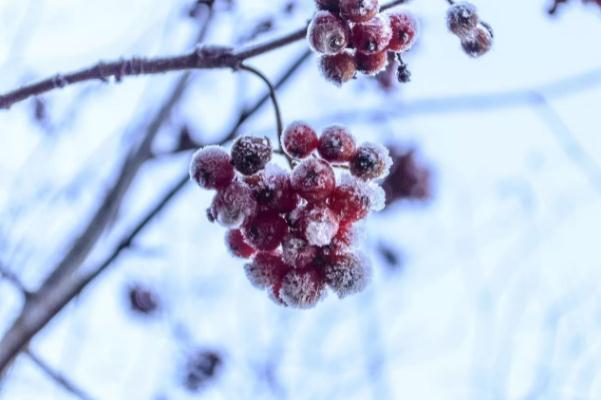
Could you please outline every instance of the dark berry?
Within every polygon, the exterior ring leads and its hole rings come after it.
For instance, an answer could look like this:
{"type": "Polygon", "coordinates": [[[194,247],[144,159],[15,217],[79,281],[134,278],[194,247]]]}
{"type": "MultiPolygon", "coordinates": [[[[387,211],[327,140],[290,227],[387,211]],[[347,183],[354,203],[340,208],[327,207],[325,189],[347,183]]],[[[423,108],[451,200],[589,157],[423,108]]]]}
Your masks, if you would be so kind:
{"type": "Polygon", "coordinates": [[[319,11],[314,16],[307,30],[307,38],[312,49],[317,52],[323,54],[335,54],[341,52],[346,48],[349,41],[349,28],[347,23],[336,15],[328,11],[319,11]]]}
{"type": "Polygon", "coordinates": [[[318,9],[323,10],[327,10],[335,12],[339,11],[340,0],[315,0],[316,5],[318,9]]]}
{"type": "Polygon", "coordinates": [[[379,11],[379,0],[340,0],[340,13],[343,18],[353,22],[362,22],[367,21],[376,16],[379,11]]]}
{"type": "Polygon", "coordinates": [[[467,37],[471,31],[475,28],[479,20],[476,8],[473,4],[466,2],[459,2],[450,6],[447,12],[447,26],[450,31],[461,38],[467,37]]]}
{"type": "Polygon", "coordinates": [[[229,185],[234,176],[234,171],[230,161],[230,157],[222,147],[218,146],[207,146],[195,152],[190,163],[189,172],[191,179],[198,183],[202,187],[208,189],[220,189],[229,185]]]}
{"type": "Polygon", "coordinates": [[[294,268],[304,268],[313,262],[313,261],[317,255],[318,248],[312,245],[305,239],[299,235],[290,233],[285,237],[282,243],[282,252],[284,261],[290,266],[294,268]]]}
{"type": "Polygon", "coordinates": [[[364,180],[371,180],[383,177],[387,174],[392,162],[388,153],[388,151],[385,147],[370,143],[364,143],[358,148],[356,153],[350,163],[350,170],[353,175],[364,180]]]}
{"type": "Polygon", "coordinates": [[[312,158],[303,161],[294,168],[291,177],[292,186],[298,193],[302,197],[311,202],[322,200],[328,197],[334,189],[335,185],[335,174],[331,166],[325,161],[312,158]]]}
{"type": "Polygon", "coordinates": [[[138,284],[137,284],[129,288],[128,295],[131,309],[136,312],[147,315],[152,313],[158,309],[159,303],[157,295],[153,291],[138,284]]]}
{"type": "Polygon", "coordinates": [[[329,81],[339,86],[354,78],[357,70],[354,56],[350,51],[346,51],[333,55],[325,55],[320,58],[320,69],[324,77],[329,81]]]}
{"type": "MultiPolygon", "coordinates": [[[[284,152],[293,158],[302,159],[308,156],[317,148],[318,140],[316,132],[306,123],[298,121],[287,126],[282,135],[281,141],[284,152]]],[[[326,57],[338,57],[336,56],[323,56],[326,57]]]]}
{"type": "Polygon", "coordinates": [[[289,173],[276,165],[268,164],[263,172],[258,174],[251,176],[245,178],[245,182],[250,186],[254,197],[259,207],[264,210],[284,213],[289,212],[295,209],[300,200],[299,196],[292,187],[289,173]]]}
{"type": "Polygon", "coordinates": [[[243,227],[242,231],[245,238],[250,245],[259,250],[268,251],[276,249],[280,244],[285,236],[288,232],[288,226],[285,220],[275,212],[270,213],[261,213],[247,220],[243,227]]]}
{"type": "Polygon", "coordinates": [[[339,163],[348,161],[353,157],[356,150],[356,144],[353,136],[349,131],[349,130],[341,126],[336,125],[325,128],[319,139],[318,150],[320,156],[327,161],[339,163]]]}
{"type": "Polygon", "coordinates": [[[398,200],[404,200],[408,199],[419,200],[427,200],[431,195],[431,173],[430,169],[418,161],[415,150],[401,151],[393,147],[391,150],[391,155],[393,162],[390,173],[383,182],[383,188],[386,194],[386,201],[388,205],[398,200]]]}
{"type": "Polygon", "coordinates": [[[355,55],[355,59],[357,67],[357,70],[367,75],[375,75],[382,71],[386,68],[388,62],[387,51],[381,51],[383,52],[372,54],[368,54],[357,52],[355,55]]]}
{"type": "Polygon", "coordinates": [[[257,208],[257,205],[250,188],[246,183],[236,180],[234,180],[228,187],[216,194],[211,207],[211,215],[222,225],[226,227],[237,227],[241,225],[246,218],[254,214],[257,208]]]}
{"type": "Polygon", "coordinates": [[[285,264],[281,256],[281,255],[269,252],[259,252],[250,263],[247,263],[244,267],[246,275],[251,284],[256,287],[262,289],[273,285],[282,278],[289,268],[285,264]]]}
{"type": "Polygon", "coordinates": [[[390,24],[388,20],[381,16],[377,16],[365,22],[355,24],[352,29],[351,34],[351,42],[354,48],[359,52],[367,54],[379,53],[387,49],[392,37],[392,32],[390,24]]]}
{"type": "Polygon", "coordinates": [[[406,83],[410,81],[411,77],[411,73],[408,68],[407,64],[402,64],[400,65],[399,65],[396,73],[397,79],[400,83],[406,83]]]}
{"type": "Polygon", "coordinates": [[[413,45],[416,37],[417,29],[417,24],[415,19],[410,14],[402,12],[396,12],[388,15],[391,24],[392,36],[388,46],[388,50],[396,52],[401,52],[409,50],[413,45]]]}
{"type": "Polygon", "coordinates": [[[335,213],[325,205],[314,204],[305,208],[303,211],[300,222],[300,228],[302,233],[309,244],[317,246],[323,246],[328,245],[339,230],[339,219],[335,213]]]}
{"type": "Polygon", "coordinates": [[[237,257],[244,258],[248,258],[255,254],[257,250],[247,243],[239,229],[234,230],[229,230],[226,235],[226,244],[232,254],[237,257]]]}
{"type": "Polygon", "coordinates": [[[250,136],[244,136],[237,139],[232,148],[231,155],[232,164],[236,170],[245,175],[252,175],[263,169],[267,163],[271,160],[272,150],[270,142],[267,138],[254,137],[250,136]]]}
{"type": "Polygon", "coordinates": [[[197,391],[204,386],[218,374],[221,368],[223,361],[221,355],[211,350],[198,350],[191,354],[188,359],[185,370],[184,384],[187,389],[194,392],[197,391]]]}
{"type": "Polygon", "coordinates": [[[285,304],[291,307],[304,309],[312,307],[325,297],[326,293],[326,288],[324,280],[320,273],[314,269],[305,269],[301,270],[293,269],[288,272],[284,277],[278,294],[285,304]]]}
{"type": "Polygon", "coordinates": [[[366,260],[351,253],[336,256],[329,264],[324,266],[325,279],[329,287],[341,298],[360,292],[365,288],[370,278],[370,269],[366,260]]]}
{"type": "Polygon", "coordinates": [[[471,33],[464,38],[461,43],[464,51],[470,56],[476,58],[486,54],[491,49],[493,42],[493,33],[489,26],[481,24],[478,24],[471,32],[471,33]]]}

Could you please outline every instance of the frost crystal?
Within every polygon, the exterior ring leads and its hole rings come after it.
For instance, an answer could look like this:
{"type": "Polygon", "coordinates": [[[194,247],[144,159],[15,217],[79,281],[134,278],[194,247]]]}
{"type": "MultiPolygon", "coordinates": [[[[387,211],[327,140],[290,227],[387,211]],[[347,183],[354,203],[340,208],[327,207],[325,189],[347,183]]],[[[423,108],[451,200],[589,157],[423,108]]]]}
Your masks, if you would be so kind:
{"type": "Polygon", "coordinates": [[[311,207],[313,208],[307,209],[302,222],[304,229],[305,237],[310,244],[317,246],[324,246],[329,244],[338,231],[339,227],[337,218],[329,208],[325,207],[311,207]]]}

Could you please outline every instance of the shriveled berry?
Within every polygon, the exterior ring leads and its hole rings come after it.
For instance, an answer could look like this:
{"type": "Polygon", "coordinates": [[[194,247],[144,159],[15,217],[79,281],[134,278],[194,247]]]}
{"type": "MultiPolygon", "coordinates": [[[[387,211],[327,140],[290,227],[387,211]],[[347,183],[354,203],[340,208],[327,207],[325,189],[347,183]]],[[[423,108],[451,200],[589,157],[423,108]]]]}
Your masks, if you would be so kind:
{"type": "Polygon", "coordinates": [[[226,235],[226,244],[232,254],[237,257],[244,258],[248,258],[255,254],[257,250],[247,243],[239,229],[234,230],[229,230],[226,235]]]}
{"type": "Polygon", "coordinates": [[[473,4],[466,2],[459,2],[450,6],[447,12],[447,26],[450,31],[461,38],[467,37],[473,29],[477,26],[479,19],[476,8],[473,4]]]}
{"type": "Polygon", "coordinates": [[[291,233],[285,237],[282,243],[282,252],[284,261],[290,266],[294,268],[303,268],[311,264],[317,255],[318,248],[312,245],[305,239],[299,235],[291,233]]]}
{"type": "Polygon", "coordinates": [[[131,309],[135,312],[146,315],[149,315],[155,312],[159,307],[159,299],[157,294],[151,289],[140,284],[135,284],[128,289],[128,296],[131,309]]]}
{"type": "MultiPolygon", "coordinates": [[[[307,123],[296,121],[287,126],[282,135],[281,141],[284,152],[291,157],[299,159],[305,158],[311,154],[317,147],[318,143],[317,133],[307,123]]],[[[338,57],[336,56],[323,56],[326,57],[338,57]]]]}
{"type": "Polygon", "coordinates": [[[478,24],[469,35],[468,35],[461,41],[463,50],[470,56],[476,58],[486,54],[491,49],[493,42],[493,34],[492,30],[488,25],[478,24]]]}
{"type": "Polygon", "coordinates": [[[340,13],[343,18],[355,22],[362,22],[367,21],[376,16],[379,11],[379,0],[340,0],[340,13]]]}
{"type": "Polygon", "coordinates": [[[322,276],[314,269],[310,269],[298,270],[294,269],[289,271],[284,277],[278,294],[285,304],[291,307],[304,309],[313,307],[326,296],[326,287],[322,276]]]}
{"type": "Polygon", "coordinates": [[[222,147],[210,145],[202,148],[195,152],[191,160],[189,168],[189,172],[191,179],[198,183],[202,187],[208,189],[220,189],[228,186],[231,182],[234,176],[234,170],[230,162],[231,160],[229,155],[222,147]]]}
{"type": "Polygon", "coordinates": [[[354,222],[366,217],[370,209],[371,201],[368,192],[364,189],[362,184],[358,182],[354,184],[349,183],[337,187],[328,199],[328,206],[334,211],[341,221],[346,222],[354,222]]]}
{"type": "Polygon", "coordinates": [[[323,10],[327,10],[335,12],[339,12],[340,0],[315,0],[316,5],[318,9],[323,10]]]}
{"type": "Polygon", "coordinates": [[[250,263],[247,263],[244,267],[246,275],[251,284],[256,287],[262,289],[272,285],[282,278],[289,268],[285,264],[280,254],[268,252],[259,252],[250,263]]]}
{"type": "Polygon", "coordinates": [[[324,246],[329,244],[334,236],[337,234],[339,227],[339,220],[335,213],[324,204],[313,204],[304,209],[300,222],[300,229],[309,244],[317,246],[324,246]]]}
{"type": "Polygon", "coordinates": [[[389,20],[379,15],[365,22],[355,24],[352,28],[351,33],[351,43],[358,52],[369,54],[378,53],[386,50],[392,38],[392,32],[389,20]]]}
{"type": "Polygon", "coordinates": [[[349,81],[355,77],[357,69],[355,59],[353,53],[346,51],[341,52],[341,53],[333,55],[325,55],[320,58],[320,69],[324,78],[338,86],[349,81]]]}
{"type": "Polygon", "coordinates": [[[347,128],[338,125],[334,125],[324,129],[319,139],[318,151],[320,156],[327,161],[339,163],[348,161],[353,157],[356,150],[356,144],[353,136],[347,128]]]}
{"type": "Polygon", "coordinates": [[[323,54],[335,54],[344,50],[349,42],[349,28],[347,23],[339,17],[331,12],[327,11],[318,11],[314,16],[307,30],[307,39],[312,49],[317,52],[323,54]]]}
{"type": "Polygon", "coordinates": [[[366,287],[370,279],[370,268],[366,260],[351,253],[336,256],[331,263],[325,265],[324,269],[325,279],[329,287],[341,298],[360,292],[366,287]]]}
{"type": "Polygon", "coordinates": [[[250,187],[259,207],[263,210],[284,213],[289,212],[295,209],[301,199],[292,187],[289,173],[281,168],[274,164],[268,164],[265,169],[258,174],[244,178],[246,182],[250,187]]]}
{"type": "Polygon", "coordinates": [[[232,164],[236,170],[245,175],[252,175],[263,169],[267,163],[271,160],[272,152],[270,141],[265,137],[260,137],[244,136],[237,139],[232,148],[231,155],[232,164]]]}
{"type": "Polygon", "coordinates": [[[384,177],[388,174],[392,161],[389,155],[388,149],[382,146],[371,143],[364,143],[358,148],[356,153],[350,163],[350,170],[352,175],[364,180],[371,180],[384,177]]]}
{"type": "Polygon", "coordinates": [[[235,179],[228,187],[216,194],[211,207],[211,213],[220,224],[224,226],[233,228],[238,227],[243,223],[246,218],[254,214],[257,208],[257,204],[253,197],[252,191],[248,185],[235,179]]]}
{"type": "Polygon", "coordinates": [[[311,202],[322,200],[328,197],[334,189],[335,185],[335,175],[333,169],[327,162],[318,159],[310,158],[302,162],[294,168],[291,177],[292,186],[298,193],[302,197],[311,202]]]}
{"type": "Polygon", "coordinates": [[[274,211],[269,213],[261,213],[247,220],[242,229],[243,235],[249,244],[258,250],[269,251],[276,249],[282,241],[284,237],[288,232],[288,226],[283,218],[274,211]]]}
{"type": "Polygon", "coordinates": [[[391,24],[392,36],[388,46],[388,50],[396,52],[401,52],[409,50],[413,46],[417,32],[417,23],[414,17],[405,12],[396,12],[388,15],[391,24]]]}
{"type": "Polygon", "coordinates": [[[357,67],[357,70],[367,75],[375,75],[380,72],[386,69],[388,61],[387,55],[387,51],[381,51],[383,52],[372,54],[368,54],[357,52],[355,55],[355,59],[357,67]]]}

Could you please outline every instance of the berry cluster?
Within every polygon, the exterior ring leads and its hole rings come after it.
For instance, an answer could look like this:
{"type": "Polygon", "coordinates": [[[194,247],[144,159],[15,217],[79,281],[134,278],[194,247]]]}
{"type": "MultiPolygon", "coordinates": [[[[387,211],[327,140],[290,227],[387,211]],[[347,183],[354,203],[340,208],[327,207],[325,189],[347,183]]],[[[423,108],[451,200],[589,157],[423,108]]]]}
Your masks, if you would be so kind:
{"type": "Polygon", "coordinates": [[[447,12],[447,28],[460,39],[464,51],[470,56],[475,58],[483,55],[489,51],[492,47],[494,34],[492,28],[485,22],[481,21],[478,15],[476,7],[472,4],[467,2],[460,2],[451,5],[447,12]]]}
{"type": "Polygon", "coordinates": [[[367,142],[358,146],[350,132],[342,126],[329,126],[318,136],[312,127],[302,122],[295,122],[286,128],[281,137],[282,147],[293,168],[290,172],[271,162],[272,150],[268,139],[245,136],[235,141],[230,155],[220,146],[207,146],[197,151],[193,156],[190,167],[190,177],[203,188],[218,190],[208,213],[209,219],[230,228],[226,236],[226,245],[235,256],[252,259],[245,267],[247,277],[256,287],[268,290],[272,299],[280,305],[302,308],[311,307],[323,298],[328,285],[340,298],[361,291],[368,281],[369,267],[366,260],[355,253],[357,222],[365,218],[371,210],[381,210],[384,205],[384,191],[375,180],[386,177],[392,162],[385,147],[367,142]]]}
{"type": "Polygon", "coordinates": [[[374,75],[386,68],[388,61],[388,52],[399,54],[408,50],[413,46],[417,31],[416,20],[409,14],[405,12],[392,12],[388,14],[380,14],[378,0],[315,0],[318,10],[308,27],[307,38],[312,49],[321,54],[320,64],[322,72],[326,79],[339,86],[355,77],[357,71],[367,75],[374,75]]]}

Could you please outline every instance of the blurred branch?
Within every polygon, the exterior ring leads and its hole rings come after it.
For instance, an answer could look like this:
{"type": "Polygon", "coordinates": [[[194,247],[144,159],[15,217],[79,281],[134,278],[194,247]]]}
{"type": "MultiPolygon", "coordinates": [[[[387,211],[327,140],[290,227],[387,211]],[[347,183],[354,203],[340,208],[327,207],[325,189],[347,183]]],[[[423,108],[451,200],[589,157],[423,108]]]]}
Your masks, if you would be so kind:
{"type": "MultiPolygon", "coordinates": [[[[287,35],[254,45],[235,50],[227,47],[209,46],[201,46],[188,54],[170,57],[152,58],[135,57],[111,62],[100,62],[90,67],[64,74],[57,74],[51,77],[4,94],[0,96],[0,109],[8,109],[14,104],[34,96],[75,84],[91,80],[99,80],[107,83],[110,77],[119,82],[126,76],[148,75],[185,70],[227,68],[238,69],[243,61],[280,48],[306,38],[307,25],[287,35]]],[[[380,7],[384,10],[406,2],[406,0],[397,0],[380,7]]]]}
{"type": "Polygon", "coordinates": [[[38,367],[48,376],[56,383],[68,392],[78,398],[82,400],[91,400],[92,397],[63,375],[55,370],[30,350],[26,349],[24,352],[37,367],[38,367]]]}
{"type": "Polygon", "coordinates": [[[25,299],[31,297],[31,293],[25,286],[18,277],[3,264],[0,261],[0,276],[5,279],[9,282],[24,295],[25,299]]]}

